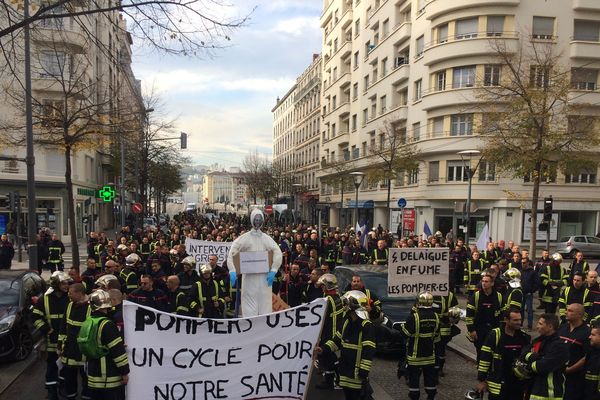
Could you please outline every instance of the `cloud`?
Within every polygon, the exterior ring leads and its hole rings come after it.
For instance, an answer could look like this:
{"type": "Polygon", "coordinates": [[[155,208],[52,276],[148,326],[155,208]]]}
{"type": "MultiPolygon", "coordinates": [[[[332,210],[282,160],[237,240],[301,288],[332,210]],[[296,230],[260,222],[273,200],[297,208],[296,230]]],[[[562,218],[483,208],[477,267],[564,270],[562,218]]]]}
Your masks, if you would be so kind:
{"type": "Polygon", "coordinates": [[[272,30],[273,33],[281,33],[290,35],[298,37],[306,34],[307,32],[312,31],[311,33],[316,33],[320,32],[319,23],[318,17],[309,17],[301,16],[281,20],[276,23],[272,30]]]}

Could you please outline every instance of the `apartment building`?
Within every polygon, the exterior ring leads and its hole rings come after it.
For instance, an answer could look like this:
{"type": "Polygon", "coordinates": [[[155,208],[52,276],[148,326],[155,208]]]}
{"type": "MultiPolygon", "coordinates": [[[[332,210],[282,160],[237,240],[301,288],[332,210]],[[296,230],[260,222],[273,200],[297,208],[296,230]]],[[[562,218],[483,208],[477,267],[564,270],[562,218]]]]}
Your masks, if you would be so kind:
{"type": "MultiPolygon", "coordinates": [[[[460,156],[457,152],[483,147],[476,128],[485,118],[474,92],[484,85],[496,85],[506,71],[493,62],[492,39],[511,51],[531,40],[552,43],[564,64],[573,68],[573,91],[584,97],[589,104],[599,106],[600,34],[600,2],[588,0],[550,0],[542,2],[519,0],[325,0],[320,21],[323,34],[323,70],[321,142],[320,153],[323,164],[348,163],[350,170],[364,170],[375,162],[370,155],[373,149],[382,146],[384,128],[391,126],[416,143],[421,152],[419,168],[401,173],[390,182],[374,182],[364,179],[359,190],[359,219],[375,226],[379,224],[396,230],[399,212],[397,200],[405,197],[411,226],[404,225],[405,230],[421,233],[425,222],[436,230],[456,232],[463,223],[463,213],[468,191],[467,167],[477,168],[472,181],[472,214],[469,226],[469,236],[475,238],[487,223],[493,238],[528,242],[532,185],[528,178],[515,178],[498,174],[495,166],[476,156],[460,156]],[[387,184],[391,185],[392,200],[387,204],[387,184]],[[392,209],[389,221],[387,207],[392,209]]],[[[597,164],[577,174],[565,176],[559,172],[542,184],[540,196],[554,195],[554,216],[551,240],[570,234],[596,234],[600,229],[600,203],[597,164]]],[[[324,169],[319,172],[321,203],[329,207],[329,222],[333,226],[351,224],[354,190],[352,182],[347,185],[342,199],[340,185],[328,184],[332,170],[324,169]]],[[[538,238],[544,238],[545,233],[538,232],[538,238]]]]}
{"type": "Polygon", "coordinates": [[[241,206],[247,205],[247,188],[243,181],[243,177],[239,171],[210,171],[204,177],[202,191],[203,199],[208,201],[211,208],[218,204],[241,206]]]}
{"type": "MultiPolygon", "coordinates": [[[[141,97],[140,81],[136,80],[131,69],[131,40],[125,21],[118,12],[41,20],[31,27],[31,60],[34,125],[34,139],[40,138],[39,134],[57,119],[60,110],[75,118],[77,111],[65,111],[65,103],[71,110],[79,105],[81,118],[98,118],[105,122],[126,119],[130,122],[127,129],[140,129],[144,109],[141,97]]],[[[117,185],[118,158],[119,141],[114,139],[120,133],[115,131],[109,140],[99,128],[96,138],[87,145],[74,146],[71,158],[73,190],[75,205],[76,232],[69,232],[67,213],[67,190],[65,182],[65,162],[64,147],[47,144],[35,146],[36,211],[38,227],[48,227],[66,242],[73,233],[82,238],[87,231],[106,229],[114,225],[115,217],[112,203],[104,203],[98,198],[98,189],[107,184],[117,185]]],[[[3,88],[0,107],[1,125],[24,126],[24,109],[16,99],[23,94],[18,79],[24,75],[24,66],[20,53],[1,61],[3,72],[0,76],[3,88]],[[8,62],[15,68],[14,74],[9,73],[8,62]]],[[[26,193],[26,167],[24,163],[13,161],[2,161],[0,165],[0,198],[11,191],[19,191],[23,197],[26,193]]],[[[25,146],[0,146],[0,155],[20,158],[25,156],[25,146]]],[[[20,52],[25,42],[21,33],[14,38],[15,52],[20,52]]],[[[6,220],[14,218],[4,202],[0,207],[0,212],[6,220]]],[[[25,199],[22,208],[24,219],[28,218],[25,199]]],[[[73,130],[78,128],[77,122],[72,125],[73,130]]],[[[63,8],[55,11],[63,14],[63,8]]]]}

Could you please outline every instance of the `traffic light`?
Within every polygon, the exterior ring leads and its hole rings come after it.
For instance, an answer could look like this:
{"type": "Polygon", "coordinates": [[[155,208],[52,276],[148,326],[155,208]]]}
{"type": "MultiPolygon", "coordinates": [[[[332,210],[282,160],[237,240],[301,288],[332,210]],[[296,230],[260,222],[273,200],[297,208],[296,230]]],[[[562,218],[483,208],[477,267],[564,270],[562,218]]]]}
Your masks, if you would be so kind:
{"type": "Polygon", "coordinates": [[[17,201],[19,201],[18,197],[16,192],[9,192],[8,195],[9,205],[10,209],[12,212],[16,212],[17,205],[17,201]]]}
{"type": "Polygon", "coordinates": [[[546,222],[551,222],[552,220],[553,204],[553,200],[551,196],[549,197],[545,197],[544,200],[544,210],[543,221],[546,222]]]}
{"type": "Polygon", "coordinates": [[[187,149],[187,133],[183,132],[181,132],[180,140],[181,148],[182,149],[187,149]]]}

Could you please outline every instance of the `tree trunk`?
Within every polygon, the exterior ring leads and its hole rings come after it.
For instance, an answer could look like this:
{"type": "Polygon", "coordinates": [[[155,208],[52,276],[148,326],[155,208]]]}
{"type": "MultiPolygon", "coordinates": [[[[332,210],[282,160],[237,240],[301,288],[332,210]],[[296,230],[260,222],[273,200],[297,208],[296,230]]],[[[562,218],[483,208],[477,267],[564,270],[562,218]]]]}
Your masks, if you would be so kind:
{"type": "Polygon", "coordinates": [[[65,180],[67,188],[67,215],[68,219],[72,250],[72,262],[73,266],[79,268],[80,262],[78,243],[76,230],[75,209],[75,203],[73,189],[71,158],[71,146],[65,146],[65,163],[66,168],[65,173],[65,180]]]}
{"type": "Polygon", "coordinates": [[[531,210],[531,218],[530,243],[529,252],[531,259],[535,259],[535,253],[537,241],[537,215],[539,195],[540,185],[541,163],[537,162],[534,169],[533,174],[533,188],[531,210]]]}

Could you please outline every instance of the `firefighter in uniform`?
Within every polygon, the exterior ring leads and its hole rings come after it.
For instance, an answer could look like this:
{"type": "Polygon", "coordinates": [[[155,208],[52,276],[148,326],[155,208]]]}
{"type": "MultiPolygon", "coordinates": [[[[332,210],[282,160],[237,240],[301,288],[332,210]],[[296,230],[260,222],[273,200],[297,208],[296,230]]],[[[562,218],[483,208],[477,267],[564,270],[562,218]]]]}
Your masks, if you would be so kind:
{"type": "Polygon", "coordinates": [[[34,327],[38,329],[43,333],[47,335],[47,349],[46,388],[48,392],[48,400],[58,400],[58,383],[59,377],[57,363],[58,356],[57,352],[58,339],[61,322],[68,305],[69,299],[67,295],[71,278],[65,273],[61,271],[55,271],[50,278],[50,284],[51,286],[37,302],[33,310],[34,327]]]}
{"type": "Polygon", "coordinates": [[[427,292],[423,292],[418,295],[417,302],[417,309],[410,314],[407,320],[402,326],[401,331],[407,338],[406,349],[406,353],[409,393],[408,397],[412,400],[418,400],[420,396],[420,375],[423,374],[425,391],[429,400],[434,399],[437,392],[437,377],[435,365],[435,342],[440,341],[440,321],[438,316],[432,307],[434,299],[431,293],[427,292]]]}
{"type": "Polygon", "coordinates": [[[56,271],[64,271],[64,266],[62,256],[65,251],[64,244],[60,241],[54,232],[51,237],[51,241],[48,244],[48,259],[47,264],[51,272],[52,273],[56,271]]]}
{"type": "Polygon", "coordinates": [[[563,260],[562,256],[558,253],[554,253],[551,257],[551,262],[545,267],[547,268],[541,270],[540,275],[541,283],[543,287],[544,293],[542,300],[545,306],[545,313],[552,314],[556,312],[562,287],[568,285],[568,275],[560,264],[563,260]]]}
{"type": "Polygon", "coordinates": [[[477,286],[481,279],[481,272],[485,270],[486,265],[484,261],[480,259],[480,255],[478,251],[473,251],[472,255],[472,259],[468,260],[464,265],[463,281],[468,294],[470,295],[477,290],[477,286]]]}
{"type": "Polygon", "coordinates": [[[554,314],[544,313],[539,317],[536,328],[539,335],[526,350],[515,365],[514,372],[517,378],[532,378],[531,386],[529,390],[531,400],[550,400],[563,399],[564,393],[564,375],[565,367],[569,359],[568,345],[558,336],[559,318],[554,314]]]}
{"type": "Polygon", "coordinates": [[[453,330],[456,331],[457,327],[452,327],[457,323],[460,316],[460,310],[458,307],[458,302],[456,297],[452,291],[449,291],[447,296],[434,296],[434,303],[433,307],[439,318],[440,322],[440,340],[435,343],[435,354],[436,360],[435,367],[438,376],[444,376],[443,370],[445,362],[445,357],[446,347],[453,337],[453,330]]]}
{"type": "Polygon", "coordinates": [[[222,308],[224,301],[221,295],[221,291],[219,285],[212,277],[212,269],[209,265],[205,264],[200,267],[201,279],[192,287],[188,293],[188,296],[190,300],[190,310],[194,310],[194,315],[205,318],[218,318],[222,317],[222,308]]]}
{"type": "Polygon", "coordinates": [[[566,316],[566,322],[560,326],[557,332],[561,340],[568,344],[569,348],[569,361],[564,372],[565,378],[565,387],[564,400],[583,400],[585,379],[585,371],[584,369],[586,352],[589,347],[589,337],[591,333],[589,326],[583,321],[584,309],[583,305],[576,303],[567,305],[566,316]]]}
{"type": "Polygon", "coordinates": [[[600,400],[600,321],[593,321],[591,325],[591,333],[589,338],[590,342],[590,347],[586,354],[585,365],[585,369],[584,398],[587,400],[600,400]]]}
{"type": "Polygon", "coordinates": [[[488,391],[490,400],[504,400],[523,399],[525,384],[515,376],[512,369],[513,362],[519,357],[522,351],[531,341],[530,336],[520,330],[522,318],[520,310],[510,308],[503,312],[504,322],[502,327],[494,328],[488,335],[481,350],[481,357],[478,364],[478,381],[477,392],[482,393],[488,391]]]}
{"type": "Polygon", "coordinates": [[[167,312],[174,313],[180,315],[186,316],[190,316],[189,301],[186,294],[180,287],[180,283],[179,279],[176,275],[172,275],[167,278],[167,286],[168,290],[167,295],[167,312]]]}
{"type": "Polygon", "coordinates": [[[125,268],[120,271],[120,277],[124,280],[125,284],[123,287],[123,293],[129,294],[136,290],[139,286],[139,280],[137,272],[137,266],[140,261],[140,257],[136,254],[131,254],[126,257],[125,262],[125,268]]]}
{"type": "Polygon", "coordinates": [[[482,288],[471,295],[468,301],[466,323],[469,334],[469,338],[473,341],[476,348],[477,356],[477,362],[480,358],[480,350],[489,332],[493,329],[499,326],[499,316],[502,306],[502,295],[493,288],[493,280],[490,275],[486,275],[481,278],[481,284],[482,288]]]}
{"type": "Polygon", "coordinates": [[[522,313],[523,307],[523,292],[521,286],[521,272],[516,268],[512,267],[507,270],[504,274],[504,278],[508,281],[508,288],[504,297],[504,304],[503,311],[510,309],[515,309],[522,313]]]}
{"type": "Polygon", "coordinates": [[[572,286],[568,286],[564,288],[559,299],[559,314],[562,322],[565,322],[567,306],[574,303],[582,304],[584,308],[584,313],[583,317],[584,321],[587,321],[592,303],[592,297],[588,288],[584,286],[583,276],[578,272],[573,275],[572,286]]]}
{"type": "Polygon", "coordinates": [[[98,329],[98,341],[99,345],[108,350],[107,354],[97,359],[87,359],[88,387],[93,400],[125,400],[125,386],[128,381],[129,368],[128,357],[125,349],[124,342],[115,323],[108,318],[108,312],[112,309],[112,305],[109,294],[102,290],[96,290],[90,296],[90,303],[92,311],[92,316],[99,317],[106,317],[100,323],[98,329]]]}
{"type": "Polygon", "coordinates": [[[389,249],[386,248],[386,242],[383,240],[377,240],[377,248],[373,249],[372,256],[372,261],[373,265],[387,265],[388,261],[389,249]]]}
{"type": "Polygon", "coordinates": [[[142,262],[145,265],[150,254],[151,254],[152,250],[152,246],[150,242],[149,241],[148,237],[143,237],[142,242],[140,245],[140,251],[142,262]]]}
{"type": "Polygon", "coordinates": [[[373,320],[379,318],[381,311],[381,302],[377,295],[370,291],[370,289],[366,288],[360,276],[361,275],[353,275],[352,278],[349,289],[363,292],[367,297],[368,301],[367,308],[369,312],[370,318],[373,320]]]}
{"type": "MultiPolygon", "coordinates": [[[[323,275],[319,278],[317,283],[321,288],[327,301],[327,306],[324,317],[325,321],[321,333],[320,342],[319,346],[324,347],[326,343],[334,338],[341,327],[343,323],[344,312],[342,302],[338,292],[337,278],[332,274],[328,273],[323,275]]],[[[319,389],[333,389],[336,372],[335,369],[337,358],[334,352],[327,352],[319,356],[319,363],[320,367],[323,371],[324,381],[316,386],[319,389]]]]}
{"type": "Polygon", "coordinates": [[[340,379],[339,385],[343,388],[346,400],[359,400],[369,395],[372,390],[368,382],[368,378],[372,365],[372,360],[376,349],[374,328],[371,322],[366,307],[368,300],[365,294],[358,291],[352,290],[342,295],[342,303],[346,312],[346,317],[341,328],[332,339],[327,341],[324,346],[315,348],[317,355],[340,351],[340,358],[338,368],[340,379]]]}
{"type": "Polygon", "coordinates": [[[76,399],[78,394],[78,375],[82,377],[82,400],[90,399],[87,386],[87,378],[84,371],[85,360],[79,348],[76,340],[80,329],[85,319],[91,315],[91,310],[86,293],[85,286],[81,283],[74,283],[69,288],[68,296],[71,300],[68,305],[61,323],[58,340],[58,348],[63,366],[62,374],[65,381],[65,391],[67,399],[76,399]]]}

